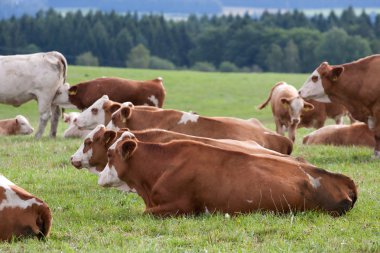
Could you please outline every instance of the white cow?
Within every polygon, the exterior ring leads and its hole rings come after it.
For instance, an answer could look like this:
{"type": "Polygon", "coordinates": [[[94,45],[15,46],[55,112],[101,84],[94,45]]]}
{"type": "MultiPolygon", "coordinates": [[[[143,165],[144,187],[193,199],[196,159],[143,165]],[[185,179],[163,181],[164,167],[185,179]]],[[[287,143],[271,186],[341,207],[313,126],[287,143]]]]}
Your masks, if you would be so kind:
{"type": "Polygon", "coordinates": [[[87,136],[91,131],[92,130],[85,130],[79,129],[77,125],[75,123],[77,118],[80,113],[78,112],[71,112],[67,114],[65,113],[64,112],[63,119],[64,117],[64,122],[68,123],[69,126],[68,127],[64,132],[64,137],[67,138],[77,138],[75,137],[83,138],[87,136]]]}
{"type": "Polygon", "coordinates": [[[9,105],[18,106],[33,99],[37,100],[40,119],[38,130],[35,135],[38,140],[42,135],[49,119],[51,116],[51,127],[50,136],[55,138],[56,134],[60,112],[59,106],[53,102],[55,96],[59,87],[65,83],[67,71],[67,62],[65,58],[61,53],[53,51],[54,52],[39,53],[23,55],[0,56],[0,103],[11,104],[9,105]]]}

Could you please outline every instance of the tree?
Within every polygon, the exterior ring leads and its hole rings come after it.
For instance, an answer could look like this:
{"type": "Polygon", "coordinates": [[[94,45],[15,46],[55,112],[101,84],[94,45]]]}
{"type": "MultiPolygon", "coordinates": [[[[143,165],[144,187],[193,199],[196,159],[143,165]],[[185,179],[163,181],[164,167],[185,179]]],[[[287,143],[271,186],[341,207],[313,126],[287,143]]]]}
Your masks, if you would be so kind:
{"type": "Polygon", "coordinates": [[[94,56],[91,52],[86,52],[81,54],[76,57],[76,65],[89,66],[98,66],[99,64],[98,58],[94,56]]]}
{"type": "Polygon", "coordinates": [[[237,72],[238,70],[237,66],[233,63],[228,61],[224,61],[220,64],[219,69],[222,72],[237,72]]]}
{"type": "Polygon", "coordinates": [[[131,51],[128,56],[127,59],[126,65],[130,68],[147,68],[149,67],[150,57],[150,52],[144,45],[140,44],[135,47],[131,49],[131,51]]]}
{"type": "Polygon", "coordinates": [[[192,69],[198,71],[208,72],[212,72],[216,70],[213,64],[208,62],[197,62],[193,65],[192,69]]]}
{"type": "Polygon", "coordinates": [[[150,60],[149,67],[151,69],[158,69],[173,70],[175,69],[175,65],[170,61],[165,59],[160,58],[156,56],[152,56],[151,58],[150,56],[150,60]]]}
{"type": "Polygon", "coordinates": [[[284,55],[282,50],[280,46],[276,44],[271,44],[269,50],[269,51],[265,60],[265,64],[268,70],[272,72],[279,72],[283,71],[283,67],[282,63],[284,55]]]}
{"type": "Polygon", "coordinates": [[[299,51],[297,46],[294,42],[293,40],[289,40],[283,51],[284,52],[283,65],[283,70],[286,72],[296,73],[300,72],[300,62],[299,51]]]}
{"type": "Polygon", "coordinates": [[[348,34],[342,29],[334,27],[324,34],[323,38],[320,44],[316,47],[315,52],[316,57],[320,62],[327,61],[332,64],[338,64],[346,62],[348,52],[346,47],[346,43],[348,40],[348,34]]]}

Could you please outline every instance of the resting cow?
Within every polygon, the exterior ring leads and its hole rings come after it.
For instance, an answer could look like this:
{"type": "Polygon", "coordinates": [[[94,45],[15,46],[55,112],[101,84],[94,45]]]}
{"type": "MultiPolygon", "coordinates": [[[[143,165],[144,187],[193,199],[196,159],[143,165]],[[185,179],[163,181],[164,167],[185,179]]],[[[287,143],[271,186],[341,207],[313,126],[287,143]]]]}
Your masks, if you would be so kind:
{"type": "Polygon", "coordinates": [[[314,99],[323,102],[336,102],[344,105],[356,120],[366,123],[374,133],[376,144],[374,151],[375,157],[380,158],[380,80],[377,75],[380,71],[380,55],[373,55],[353,62],[340,65],[331,66],[326,62],[321,63],[319,67],[315,70],[307,80],[299,91],[299,94],[306,99],[314,99]]]}
{"type": "Polygon", "coordinates": [[[9,241],[13,238],[18,238],[26,236],[35,236],[38,238],[45,238],[50,232],[52,219],[50,210],[46,203],[27,192],[23,189],[15,185],[2,175],[0,173],[0,241],[9,241]]]}
{"type": "Polygon", "coordinates": [[[77,107],[78,109],[83,110],[91,106],[96,101],[104,95],[107,95],[112,101],[121,103],[126,102],[131,102],[136,105],[147,105],[161,108],[163,105],[165,97],[165,91],[161,77],[152,80],[142,81],[137,81],[119,78],[113,78],[103,77],[77,84],[70,87],[68,86],[62,88],[60,96],[55,99],[61,104],[66,105],[71,104],[77,107]]]}
{"type": "Polygon", "coordinates": [[[288,130],[289,134],[289,138],[294,142],[297,127],[301,120],[301,114],[305,111],[313,110],[315,106],[303,100],[298,94],[297,90],[292,86],[284,82],[280,82],[272,87],[271,91],[267,100],[258,107],[260,110],[266,107],[266,105],[271,101],[271,107],[276,127],[276,132],[284,136],[284,128],[288,130]]]}
{"type": "Polygon", "coordinates": [[[63,136],[66,138],[83,138],[87,136],[90,131],[85,129],[83,130],[78,128],[78,127],[75,123],[76,120],[79,114],[78,112],[71,112],[67,114],[65,113],[64,112],[63,119],[64,117],[64,122],[68,123],[68,127],[64,132],[63,136]]]}
{"type": "Polygon", "coordinates": [[[357,192],[355,184],[350,178],[340,174],[331,173],[308,164],[295,161],[289,158],[265,154],[252,155],[241,152],[228,150],[189,140],[178,140],[163,144],[141,142],[133,138],[132,133],[126,132],[108,149],[108,163],[106,167],[100,174],[98,181],[99,185],[106,187],[116,187],[125,183],[143,198],[146,206],[145,213],[161,216],[173,216],[187,214],[214,213],[213,212],[235,214],[259,211],[271,211],[277,213],[285,213],[309,210],[319,210],[324,211],[334,216],[342,215],[352,208],[357,198],[357,192]]]}
{"type": "Polygon", "coordinates": [[[303,144],[321,144],[339,146],[365,146],[373,148],[375,147],[375,141],[373,132],[369,129],[367,125],[363,123],[356,123],[351,125],[332,125],[326,126],[315,131],[309,134],[303,138],[303,144]]]}
{"type": "Polygon", "coordinates": [[[27,119],[23,116],[22,115],[18,115],[13,119],[0,120],[0,135],[20,135],[18,134],[26,135],[31,134],[34,130],[27,119]]]}
{"type": "Polygon", "coordinates": [[[33,99],[37,100],[40,119],[38,130],[34,136],[38,139],[42,136],[48,120],[51,116],[51,123],[50,136],[55,138],[56,134],[60,112],[59,106],[52,102],[60,86],[64,85],[66,77],[67,63],[65,57],[61,54],[57,52],[49,52],[45,53],[40,53],[24,55],[0,56],[0,103],[3,103],[18,106],[33,99]]]}

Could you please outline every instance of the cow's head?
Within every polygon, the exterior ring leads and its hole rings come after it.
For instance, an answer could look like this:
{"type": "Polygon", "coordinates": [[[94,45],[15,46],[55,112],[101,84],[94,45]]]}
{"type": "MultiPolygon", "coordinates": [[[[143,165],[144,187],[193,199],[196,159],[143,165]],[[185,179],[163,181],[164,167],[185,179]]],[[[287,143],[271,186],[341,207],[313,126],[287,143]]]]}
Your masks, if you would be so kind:
{"type": "Polygon", "coordinates": [[[56,105],[58,105],[65,108],[75,108],[75,107],[69,100],[69,93],[70,85],[67,83],[65,83],[59,86],[52,103],[56,105]]]}
{"type": "Polygon", "coordinates": [[[298,124],[300,121],[300,119],[302,112],[311,110],[315,109],[313,105],[305,101],[300,97],[298,96],[299,97],[287,98],[284,97],[279,100],[281,100],[281,104],[288,110],[292,124],[298,124]]]}
{"type": "Polygon", "coordinates": [[[27,135],[32,133],[34,130],[34,129],[29,122],[24,116],[20,115],[19,115],[14,119],[16,120],[17,128],[17,134],[23,134],[27,135]]]}
{"type": "Polygon", "coordinates": [[[75,123],[80,129],[91,129],[95,128],[98,124],[102,124],[107,125],[111,118],[112,113],[113,113],[121,107],[119,103],[109,100],[108,95],[104,95],[96,101],[88,108],[79,115],[75,123]]]}
{"type": "Polygon", "coordinates": [[[1,219],[0,226],[0,241],[9,241],[13,238],[36,236],[41,239],[45,237],[49,234],[51,226],[51,221],[52,219],[49,207],[42,201],[14,184],[3,176],[0,174],[0,215],[1,219]]]}
{"type": "Polygon", "coordinates": [[[102,125],[98,125],[95,129],[90,132],[84,139],[84,141],[76,152],[72,155],[71,160],[72,165],[78,169],[87,168],[91,173],[99,174],[104,168],[107,163],[107,151],[110,146],[114,143],[116,135],[116,131],[108,130],[102,125]]]}
{"type": "Polygon", "coordinates": [[[75,112],[71,112],[69,113],[63,113],[63,118],[64,122],[70,124],[68,125],[73,125],[75,120],[79,115],[81,113],[75,112]]]}
{"type": "Polygon", "coordinates": [[[123,180],[128,172],[128,161],[133,155],[137,148],[137,144],[136,140],[134,136],[131,132],[127,131],[122,134],[122,136],[107,150],[108,162],[104,170],[100,174],[98,181],[98,184],[104,187],[119,187],[124,186],[124,192],[128,186],[131,192],[133,190],[123,180]]]}
{"type": "Polygon", "coordinates": [[[345,68],[341,66],[330,66],[327,62],[323,62],[311,75],[306,81],[299,91],[299,93],[303,98],[308,99],[313,99],[317,101],[322,102],[329,103],[331,101],[326,92],[332,84],[333,86],[339,79],[345,68]]]}
{"type": "Polygon", "coordinates": [[[122,104],[121,108],[120,108],[112,114],[111,119],[107,127],[108,128],[116,131],[122,128],[124,128],[128,127],[127,124],[127,120],[131,117],[132,111],[132,110],[134,107],[132,103],[128,102],[122,104]]]}

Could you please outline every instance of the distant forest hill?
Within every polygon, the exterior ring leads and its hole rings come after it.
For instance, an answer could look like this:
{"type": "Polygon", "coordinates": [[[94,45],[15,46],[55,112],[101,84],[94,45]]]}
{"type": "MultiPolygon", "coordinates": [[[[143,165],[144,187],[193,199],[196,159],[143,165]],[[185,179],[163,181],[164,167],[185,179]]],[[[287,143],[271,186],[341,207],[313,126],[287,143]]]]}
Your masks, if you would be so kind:
{"type": "Polygon", "coordinates": [[[5,55],[54,50],[62,52],[67,58],[70,64],[163,69],[193,69],[205,71],[235,71],[254,72],[259,71],[282,72],[309,72],[316,68],[322,61],[328,61],[332,64],[338,64],[354,60],[380,51],[380,15],[376,16],[373,23],[364,11],[357,16],[352,8],[346,8],[339,17],[332,10],[328,16],[319,15],[309,18],[299,11],[273,14],[266,12],[258,19],[250,16],[201,16],[191,15],[187,20],[181,21],[166,20],[162,15],[149,15],[139,16],[133,12],[122,15],[113,12],[91,12],[84,14],[80,11],[67,13],[63,15],[53,10],[41,11],[34,16],[24,16],[0,21],[0,54],[5,55]]]}

